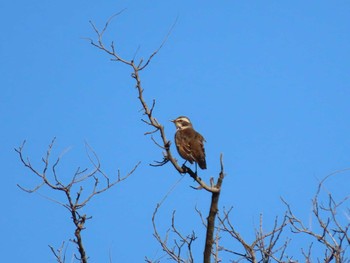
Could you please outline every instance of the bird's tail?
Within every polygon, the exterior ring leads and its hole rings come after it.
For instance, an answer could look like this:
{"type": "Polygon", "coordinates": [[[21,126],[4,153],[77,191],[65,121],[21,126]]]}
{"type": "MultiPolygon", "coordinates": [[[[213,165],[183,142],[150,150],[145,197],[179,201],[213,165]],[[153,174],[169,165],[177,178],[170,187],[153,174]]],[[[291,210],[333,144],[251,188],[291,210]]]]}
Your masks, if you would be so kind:
{"type": "Polygon", "coordinates": [[[207,169],[206,161],[204,158],[198,161],[198,163],[199,167],[204,170],[205,169],[207,169]]]}

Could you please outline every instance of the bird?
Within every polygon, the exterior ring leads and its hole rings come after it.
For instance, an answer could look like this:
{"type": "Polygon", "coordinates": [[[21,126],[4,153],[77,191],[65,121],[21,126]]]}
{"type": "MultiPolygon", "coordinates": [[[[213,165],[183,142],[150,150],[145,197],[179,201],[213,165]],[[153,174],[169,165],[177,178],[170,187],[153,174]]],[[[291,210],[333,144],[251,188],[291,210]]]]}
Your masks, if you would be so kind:
{"type": "Polygon", "coordinates": [[[184,159],[192,164],[194,162],[199,165],[200,169],[207,169],[205,152],[204,145],[205,139],[201,134],[194,130],[193,126],[189,118],[185,116],[179,116],[179,117],[170,121],[175,124],[176,128],[175,138],[175,142],[179,155],[184,159]]]}

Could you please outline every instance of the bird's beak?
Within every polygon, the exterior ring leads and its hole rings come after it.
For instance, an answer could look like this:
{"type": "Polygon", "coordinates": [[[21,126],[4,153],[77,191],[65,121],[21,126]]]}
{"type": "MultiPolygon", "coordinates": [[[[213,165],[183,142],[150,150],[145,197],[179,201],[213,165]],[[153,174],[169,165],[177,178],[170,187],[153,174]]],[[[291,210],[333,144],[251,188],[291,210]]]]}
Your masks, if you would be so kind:
{"type": "Polygon", "coordinates": [[[171,120],[169,121],[175,123],[175,120],[171,120]]]}

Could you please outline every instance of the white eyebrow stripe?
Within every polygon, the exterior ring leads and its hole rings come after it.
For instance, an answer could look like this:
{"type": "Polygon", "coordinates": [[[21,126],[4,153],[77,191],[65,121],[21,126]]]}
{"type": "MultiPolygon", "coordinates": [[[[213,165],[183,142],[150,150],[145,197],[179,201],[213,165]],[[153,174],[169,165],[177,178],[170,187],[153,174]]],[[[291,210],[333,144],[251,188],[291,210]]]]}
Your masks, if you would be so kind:
{"type": "Polygon", "coordinates": [[[177,119],[177,121],[181,121],[179,120],[184,121],[190,123],[191,123],[189,119],[186,117],[181,117],[177,119]]]}

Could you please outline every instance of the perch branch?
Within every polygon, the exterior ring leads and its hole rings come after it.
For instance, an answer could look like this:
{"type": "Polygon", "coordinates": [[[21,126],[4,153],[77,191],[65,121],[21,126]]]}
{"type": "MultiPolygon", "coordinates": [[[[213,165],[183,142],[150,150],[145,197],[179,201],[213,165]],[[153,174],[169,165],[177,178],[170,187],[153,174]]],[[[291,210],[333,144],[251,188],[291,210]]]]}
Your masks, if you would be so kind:
{"type": "Polygon", "coordinates": [[[116,61],[131,67],[132,71],[131,77],[135,80],[138,97],[143,109],[143,114],[146,115],[148,120],[142,120],[146,123],[154,128],[154,130],[150,132],[146,132],[146,134],[151,134],[158,132],[162,140],[162,144],[154,142],[158,146],[165,150],[163,160],[151,166],[162,166],[169,162],[170,162],[179,173],[187,173],[199,184],[201,188],[213,193],[218,193],[219,189],[215,186],[209,186],[194,172],[189,168],[185,166],[180,166],[170,150],[170,141],[167,139],[164,126],[159,123],[157,119],[153,116],[153,112],[155,105],[155,100],[151,101],[153,106],[149,107],[143,95],[144,90],[141,83],[140,72],[147,67],[155,56],[165,44],[174,28],[178,19],[175,21],[160,45],[148,58],[144,64],[144,59],[140,59],[139,63],[135,63],[135,58],[128,60],[121,57],[117,52],[113,41],[109,48],[106,47],[103,41],[103,36],[113,18],[114,18],[122,12],[120,12],[110,17],[102,30],[98,30],[94,23],[90,21],[90,23],[97,37],[96,41],[88,37],[90,44],[105,52],[111,56],[113,61],[116,61]]]}

